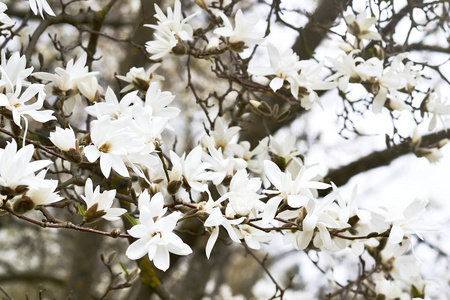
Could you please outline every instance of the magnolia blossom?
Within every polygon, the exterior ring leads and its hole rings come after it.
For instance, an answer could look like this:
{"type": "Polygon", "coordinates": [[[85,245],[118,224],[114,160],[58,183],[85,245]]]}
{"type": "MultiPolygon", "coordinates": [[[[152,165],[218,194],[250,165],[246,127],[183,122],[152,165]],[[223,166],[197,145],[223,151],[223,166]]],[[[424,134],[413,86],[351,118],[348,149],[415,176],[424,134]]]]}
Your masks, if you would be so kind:
{"type": "Polygon", "coordinates": [[[48,15],[55,16],[55,14],[52,9],[47,2],[47,0],[28,0],[29,2],[30,7],[34,14],[37,15],[39,10],[39,14],[41,15],[42,19],[44,19],[43,11],[45,11],[48,15]]]}
{"type": "MultiPolygon", "coordinates": [[[[150,54],[154,54],[150,58],[154,60],[161,58],[172,51],[182,41],[188,41],[192,39],[193,33],[193,29],[191,25],[187,24],[187,21],[195,16],[195,14],[183,19],[181,13],[181,1],[176,0],[174,6],[174,11],[169,7],[167,10],[167,17],[155,3],[155,9],[156,13],[155,16],[158,20],[157,25],[146,24],[144,26],[152,28],[155,30],[154,36],[157,40],[153,41],[146,42],[146,49],[150,54]]],[[[179,50],[174,52],[178,54],[179,50]]]]}
{"type": "Polygon", "coordinates": [[[317,168],[311,167],[302,167],[297,175],[293,179],[293,175],[288,171],[282,172],[276,164],[267,160],[264,163],[264,168],[266,176],[275,187],[276,191],[265,190],[268,193],[275,193],[279,194],[270,199],[267,203],[264,212],[263,221],[268,222],[272,220],[281,201],[285,200],[287,204],[293,208],[299,208],[308,204],[310,199],[314,199],[313,189],[325,189],[331,186],[327,184],[313,180],[318,176],[317,168]]]}
{"type": "Polygon", "coordinates": [[[231,239],[236,243],[240,243],[240,240],[232,226],[242,223],[244,219],[244,216],[238,219],[230,220],[223,215],[220,208],[220,202],[212,199],[209,194],[209,201],[200,203],[198,205],[199,210],[209,214],[208,218],[205,221],[204,225],[211,233],[207,243],[205,251],[208,259],[219,235],[219,228],[220,226],[224,227],[231,239]]]}
{"type": "Polygon", "coordinates": [[[151,81],[156,82],[154,81],[159,81],[164,80],[164,76],[153,74],[156,70],[161,64],[157,63],[152,65],[149,69],[145,70],[143,67],[139,68],[133,67],[127,72],[126,76],[116,75],[117,78],[124,81],[128,83],[120,92],[123,93],[127,92],[133,89],[133,88],[144,91],[148,91],[147,90],[151,81]]]}
{"type": "Polygon", "coordinates": [[[369,40],[373,40],[377,41],[381,40],[381,36],[378,32],[369,30],[376,22],[378,20],[374,17],[368,18],[365,13],[361,13],[356,16],[350,14],[344,17],[348,27],[348,32],[356,37],[355,46],[362,48],[363,46],[362,41],[358,45],[358,41],[364,39],[369,40]]]}
{"type": "Polygon", "coordinates": [[[258,207],[263,210],[264,204],[259,200],[265,196],[257,193],[261,186],[261,178],[248,178],[248,175],[245,169],[243,169],[236,172],[236,173],[232,178],[230,184],[230,191],[217,200],[220,202],[225,199],[229,199],[229,202],[234,213],[240,216],[245,216],[249,215],[251,211],[258,207]]]}
{"type": "Polygon", "coordinates": [[[164,199],[161,193],[158,193],[149,200],[144,198],[149,198],[148,194],[139,199],[139,207],[140,213],[139,218],[140,224],[133,226],[128,232],[132,237],[139,239],[131,244],[128,248],[126,252],[127,257],[134,260],[141,258],[147,254],[150,260],[154,263],[155,267],[165,272],[170,267],[170,258],[169,253],[173,253],[177,255],[187,255],[192,253],[192,249],[179,238],[173,231],[175,229],[178,219],[182,216],[178,211],[165,216],[168,208],[164,208],[164,199]]]}
{"type": "Polygon", "coordinates": [[[146,93],[144,104],[144,106],[151,106],[152,110],[152,115],[156,117],[161,117],[165,118],[170,119],[174,118],[179,115],[180,109],[176,107],[170,107],[169,104],[171,104],[175,98],[175,95],[168,91],[163,91],[159,88],[157,83],[152,82],[149,87],[146,93]]]}
{"type": "Polygon", "coordinates": [[[129,173],[122,157],[128,154],[137,153],[142,150],[145,146],[141,141],[135,138],[134,134],[130,131],[128,126],[129,120],[126,118],[122,118],[113,121],[107,116],[103,116],[102,118],[91,123],[91,139],[94,145],[90,145],[84,148],[85,155],[90,162],[93,162],[100,158],[100,169],[105,177],[109,177],[111,169],[115,171],[120,175],[124,177],[129,177],[129,173]]]}
{"type": "Polygon", "coordinates": [[[185,153],[180,157],[174,152],[170,150],[170,158],[172,162],[173,167],[169,174],[171,181],[180,181],[184,179],[189,185],[193,189],[197,191],[207,191],[207,186],[202,183],[208,180],[212,180],[212,173],[205,171],[210,167],[210,163],[202,162],[202,150],[201,146],[196,146],[187,156],[185,153]]]}
{"type": "Polygon", "coordinates": [[[201,142],[202,146],[207,148],[208,147],[213,147],[217,149],[222,148],[222,152],[225,156],[232,155],[232,150],[228,149],[230,144],[236,144],[238,136],[237,135],[241,128],[237,126],[228,127],[228,125],[222,116],[215,119],[214,130],[210,131],[209,135],[202,136],[201,142]]]}
{"type": "MultiPolygon", "coordinates": [[[[4,3],[0,2],[0,23],[3,23],[3,26],[8,26],[6,27],[12,26],[16,23],[10,19],[8,15],[4,13],[7,8],[7,7],[4,3]]],[[[3,53],[3,48],[2,51],[3,53]]]]}
{"type": "Polygon", "coordinates": [[[244,47],[245,44],[259,44],[264,42],[263,32],[255,29],[257,27],[255,26],[259,21],[259,17],[255,16],[245,16],[240,9],[236,12],[235,19],[235,24],[234,28],[226,15],[222,13],[219,14],[223,21],[225,27],[218,28],[214,30],[215,34],[228,38],[230,45],[235,46],[238,50],[242,51],[244,47]],[[239,45],[239,43],[243,43],[244,45],[239,45]]]}
{"type": "Polygon", "coordinates": [[[63,129],[59,127],[55,127],[55,132],[51,132],[49,138],[53,144],[61,150],[64,151],[68,151],[72,149],[76,149],[78,144],[75,134],[72,128],[69,125],[69,128],[63,129]]]}
{"type": "Polygon", "coordinates": [[[270,67],[253,66],[249,67],[248,72],[255,75],[275,75],[276,77],[272,79],[269,85],[275,93],[282,86],[284,81],[289,81],[292,95],[297,98],[298,94],[299,87],[298,82],[296,78],[301,67],[298,55],[294,53],[292,49],[288,49],[283,52],[279,52],[275,45],[267,41],[267,49],[269,54],[270,62],[270,67]]]}
{"type": "Polygon", "coordinates": [[[134,105],[142,106],[142,101],[137,95],[138,91],[131,92],[127,94],[122,98],[120,102],[112,89],[108,87],[105,94],[105,102],[97,102],[93,105],[85,108],[86,112],[91,115],[99,119],[103,116],[108,115],[112,119],[118,119],[122,114],[126,114],[131,115],[131,106],[134,105]]]}
{"type": "Polygon", "coordinates": [[[445,96],[442,89],[437,89],[435,93],[431,94],[427,99],[425,103],[425,109],[428,113],[433,114],[429,125],[428,130],[432,130],[436,127],[438,119],[446,128],[447,124],[443,116],[450,115],[450,104],[449,97],[445,96]]]}
{"type": "Polygon", "coordinates": [[[420,199],[416,199],[403,209],[401,213],[391,218],[388,218],[386,221],[392,224],[389,236],[388,242],[392,244],[397,244],[402,242],[405,237],[408,238],[410,234],[416,234],[420,239],[424,239],[423,238],[420,233],[432,231],[437,230],[437,226],[426,221],[424,221],[422,217],[424,213],[426,205],[429,204],[427,200],[420,199]]]}
{"type": "Polygon", "coordinates": [[[114,198],[116,194],[116,190],[110,190],[104,191],[100,193],[100,186],[97,186],[94,191],[92,180],[88,178],[85,185],[85,196],[81,195],[81,197],[87,205],[87,209],[84,217],[85,221],[89,223],[97,221],[100,217],[106,220],[111,221],[119,220],[121,215],[127,212],[124,208],[112,208],[114,198]]]}
{"type": "Polygon", "coordinates": [[[29,82],[24,80],[33,72],[33,67],[26,68],[27,60],[24,54],[21,56],[19,51],[14,52],[7,60],[6,58],[6,54],[3,48],[1,51],[1,66],[0,87],[0,91],[6,94],[14,92],[15,88],[18,84],[25,87],[29,86],[29,82]]]}
{"type": "MultiPolygon", "coordinates": [[[[273,238],[273,234],[270,232],[265,232],[249,225],[245,224],[241,224],[234,228],[234,229],[239,239],[244,240],[246,245],[250,248],[257,250],[261,249],[261,244],[259,243],[264,243],[268,242],[273,238]]],[[[257,223],[259,222],[254,222],[255,225],[261,225],[257,223]]]]}
{"type": "Polygon", "coordinates": [[[54,74],[43,72],[39,72],[33,73],[34,77],[47,81],[49,88],[56,88],[63,92],[67,92],[71,90],[77,92],[82,82],[88,82],[85,84],[90,85],[89,80],[90,82],[92,76],[98,75],[98,72],[90,72],[86,65],[87,59],[87,55],[84,51],[81,56],[75,61],[72,59],[69,60],[65,68],[57,67],[54,74]]]}
{"type": "Polygon", "coordinates": [[[57,189],[58,185],[58,180],[48,180],[44,179],[45,173],[46,175],[46,170],[42,170],[36,177],[33,183],[29,186],[29,190],[26,192],[26,196],[32,200],[35,205],[44,205],[54,203],[59,201],[63,199],[55,190],[57,189]]]}
{"type": "Polygon", "coordinates": [[[44,168],[53,163],[49,160],[39,160],[31,162],[34,151],[34,145],[28,145],[18,150],[15,140],[10,141],[4,149],[0,149],[0,186],[7,187],[14,189],[18,186],[23,185],[31,185],[36,179],[35,172],[44,168]]]}

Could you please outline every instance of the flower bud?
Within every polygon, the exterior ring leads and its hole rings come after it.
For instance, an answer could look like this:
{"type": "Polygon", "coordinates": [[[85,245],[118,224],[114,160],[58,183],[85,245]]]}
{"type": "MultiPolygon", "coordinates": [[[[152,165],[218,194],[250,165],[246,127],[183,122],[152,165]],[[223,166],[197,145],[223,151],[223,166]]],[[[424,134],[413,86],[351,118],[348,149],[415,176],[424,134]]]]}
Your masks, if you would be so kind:
{"type": "Polygon", "coordinates": [[[175,195],[179,190],[182,185],[183,182],[179,180],[177,180],[169,182],[167,189],[168,193],[172,195],[175,195]]]}
{"type": "Polygon", "coordinates": [[[244,52],[242,51],[246,48],[245,43],[246,42],[240,41],[232,43],[229,44],[229,49],[235,52],[239,52],[237,53],[244,52]]]}
{"type": "Polygon", "coordinates": [[[75,164],[80,164],[83,160],[83,156],[80,150],[77,150],[72,148],[67,151],[62,151],[63,156],[69,161],[75,164]]]}
{"type": "Polygon", "coordinates": [[[130,283],[134,281],[138,276],[140,272],[140,269],[138,268],[134,268],[133,270],[128,273],[125,277],[126,281],[130,283]]]}
{"type": "Polygon", "coordinates": [[[23,196],[15,201],[13,206],[12,208],[15,213],[21,215],[31,210],[35,207],[35,203],[31,200],[31,198],[25,195],[23,195],[23,196]]]}
{"type": "Polygon", "coordinates": [[[182,56],[188,53],[188,49],[186,45],[184,43],[180,42],[178,42],[176,46],[175,46],[171,49],[173,54],[177,56],[182,56]]]}
{"type": "Polygon", "coordinates": [[[206,10],[208,9],[208,6],[204,0],[194,0],[195,4],[197,4],[201,9],[206,10]]]}
{"type": "Polygon", "coordinates": [[[110,236],[113,238],[118,238],[120,235],[121,234],[121,230],[118,228],[113,229],[110,233],[110,236]]]}
{"type": "Polygon", "coordinates": [[[105,255],[101,254],[100,257],[102,261],[105,265],[110,265],[113,259],[116,257],[117,253],[117,252],[113,250],[109,254],[105,255]]]}

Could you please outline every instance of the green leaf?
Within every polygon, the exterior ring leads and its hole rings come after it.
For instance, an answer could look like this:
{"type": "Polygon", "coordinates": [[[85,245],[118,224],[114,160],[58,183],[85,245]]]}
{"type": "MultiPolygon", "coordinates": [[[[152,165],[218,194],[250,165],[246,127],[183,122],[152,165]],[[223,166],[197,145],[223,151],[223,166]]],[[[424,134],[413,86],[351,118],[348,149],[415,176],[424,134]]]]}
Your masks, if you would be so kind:
{"type": "Polygon", "coordinates": [[[77,208],[79,213],[84,217],[85,215],[85,211],[81,205],[79,204],[77,204],[77,208]]]}
{"type": "Polygon", "coordinates": [[[129,277],[129,274],[126,268],[122,263],[123,262],[119,262],[119,263],[121,267],[124,271],[127,277],[128,275],[129,277]]]}
{"type": "Polygon", "coordinates": [[[126,212],[123,216],[125,217],[130,224],[134,226],[138,224],[136,220],[127,213],[126,212]]]}

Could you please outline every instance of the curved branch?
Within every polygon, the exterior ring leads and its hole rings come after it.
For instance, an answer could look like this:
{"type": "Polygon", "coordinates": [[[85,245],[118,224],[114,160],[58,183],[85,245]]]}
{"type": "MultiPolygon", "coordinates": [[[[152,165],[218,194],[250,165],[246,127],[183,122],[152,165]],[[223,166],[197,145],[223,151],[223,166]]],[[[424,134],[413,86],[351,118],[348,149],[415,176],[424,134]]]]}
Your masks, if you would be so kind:
{"type": "MultiPolygon", "coordinates": [[[[412,152],[410,141],[406,141],[400,144],[382,151],[374,152],[351,163],[345,166],[330,170],[324,178],[324,181],[329,182],[334,182],[337,186],[341,186],[347,183],[353,176],[379,167],[388,165],[397,158],[404,155],[412,152]]],[[[422,137],[422,142],[420,146],[427,147],[445,138],[450,138],[450,131],[443,130],[436,133],[430,134],[422,137]]],[[[330,190],[321,190],[320,193],[322,197],[327,194],[330,190]]]]}

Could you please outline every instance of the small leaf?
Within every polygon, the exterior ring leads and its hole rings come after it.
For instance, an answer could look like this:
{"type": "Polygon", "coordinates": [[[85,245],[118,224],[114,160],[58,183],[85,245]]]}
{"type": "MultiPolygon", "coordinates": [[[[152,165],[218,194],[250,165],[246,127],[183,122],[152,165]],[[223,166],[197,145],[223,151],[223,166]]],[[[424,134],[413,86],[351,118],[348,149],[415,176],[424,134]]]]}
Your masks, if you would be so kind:
{"type": "Polygon", "coordinates": [[[85,211],[81,205],[79,204],[77,204],[77,208],[79,213],[84,217],[85,215],[85,211]]]}
{"type": "Polygon", "coordinates": [[[119,263],[121,267],[124,271],[127,277],[128,275],[129,277],[129,274],[126,268],[122,263],[123,262],[119,262],[119,263]]]}
{"type": "Polygon", "coordinates": [[[125,217],[130,224],[134,226],[138,224],[136,220],[127,213],[126,212],[123,216],[125,217]]]}

